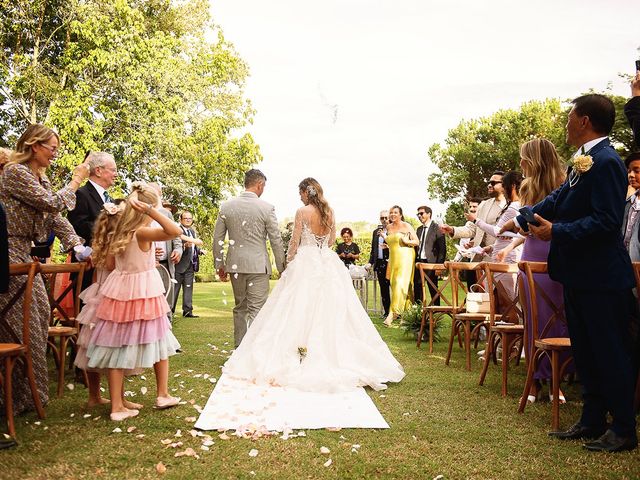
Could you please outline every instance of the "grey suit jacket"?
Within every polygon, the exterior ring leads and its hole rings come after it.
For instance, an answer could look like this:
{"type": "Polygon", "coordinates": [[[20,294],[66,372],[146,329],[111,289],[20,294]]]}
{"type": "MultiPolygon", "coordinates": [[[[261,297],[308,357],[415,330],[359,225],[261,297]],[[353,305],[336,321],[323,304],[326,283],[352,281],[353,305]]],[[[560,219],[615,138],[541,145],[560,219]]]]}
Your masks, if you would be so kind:
{"type": "MultiPolygon", "coordinates": [[[[177,237],[171,240],[167,240],[165,243],[165,249],[167,253],[167,261],[169,273],[172,279],[175,277],[175,264],[171,262],[170,258],[172,251],[177,251],[181,256],[183,252],[182,242],[179,237],[177,237]]],[[[173,216],[170,211],[164,208],[158,210],[169,219],[174,220],[173,216]]]]}
{"type": "MultiPolygon", "coordinates": [[[[640,227],[640,216],[636,216],[634,224],[631,231],[631,235],[628,250],[632,262],[636,262],[640,261],[640,227]]],[[[628,224],[631,205],[633,195],[626,200],[624,215],[621,233],[624,238],[628,224]]]]}
{"type": "Polygon", "coordinates": [[[266,273],[270,275],[272,271],[271,264],[266,245],[266,240],[268,236],[275,259],[276,267],[281,273],[284,269],[285,261],[281,235],[278,225],[274,207],[251,192],[244,191],[239,195],[221,205],[214,232],[213,250],[216,268],[224,267],[228,273],[266,273]],[[229,244],[226,259],[224,254],[223,243],[228,232],[229,244]]]}
{"type": "MultiPolygon", "coordinates": [[[[188,269],[192,262],[193,246],[186,246],[191,244],[179,240],[182,246],[182,256],[180,260],[175,267],[175,271],[179,273],[185,273],[188,269]]],[[[199,238],[195,228],[191,227],[190,228],[194,238],[199,238]]],[[[181,228],[184,232],[185,228],[183,225],[181,228]]]]}

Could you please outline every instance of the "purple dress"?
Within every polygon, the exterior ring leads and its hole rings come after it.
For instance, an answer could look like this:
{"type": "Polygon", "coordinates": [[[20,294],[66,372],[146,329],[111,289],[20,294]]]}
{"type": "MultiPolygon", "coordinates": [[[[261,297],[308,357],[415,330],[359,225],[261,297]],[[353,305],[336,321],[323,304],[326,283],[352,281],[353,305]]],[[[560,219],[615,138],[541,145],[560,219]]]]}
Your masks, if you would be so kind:
{"type": "MultiPolygon", "coordinates": [[[[543,241],[532,236],[528,236],[525,241],[521,261],[547,262],[550,245],[550,241],[543,241]]],[[[563,306],[563,285],[549,278],[548,274],[534,274],[535,281],[543,290],[553,304],[557,306],[563,306]]],[[[539,294],[537,298],[538,316],[538,334],[539,338],[553,312],[545,300],[539,294]]],[[[527,300],[527,310],[528,314],[526,319],[527,325],[527,351],[530,351],[533,341],[530,321],[531,315],[531,309],[529,303],[529,287],[526,276],[521,271],[525,296],[527,300]]],[[[533,377],[537,380],[551,380],[551,367],[549,357],[544,355],[540,361],[533,377]]],[[[556,320],[546,333],[544,337],[569,337],[568,328],[565,322],[556,320]]],[[[561,353],[560,358],[560,365],[568,358],[569,353],[561,353]]],[[[572,363],[567,366],[565,373],[572,373],[575,369],[572,363]]]]}

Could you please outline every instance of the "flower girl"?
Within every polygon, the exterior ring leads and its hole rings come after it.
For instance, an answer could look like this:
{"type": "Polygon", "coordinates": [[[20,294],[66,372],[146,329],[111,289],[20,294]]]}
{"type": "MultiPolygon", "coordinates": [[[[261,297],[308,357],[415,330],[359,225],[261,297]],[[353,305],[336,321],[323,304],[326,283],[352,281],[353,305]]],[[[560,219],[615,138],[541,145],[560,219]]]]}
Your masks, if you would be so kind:
{"type": "MultiPolygon", "coordinates": [[[[154,367],[157,386],[156,407],[162,409],[177,405],[179,399],[168,394],[168,357],[176,353],[180,346],[172,332],[167,314],[171,310],[164,296],[164,286],[155,266],[153,241],[164,241],[177,237],[182,232],[177,225],[153,207],[158,204],[158,196],[152,188],[143,183],[135,182],[108,244],[104,245],[108,257],[113,256],[114,268],[100,288],[101,299],[96,309],[95,322],[87,350],[89,368],[108,369],[108,378],[111,395],[111,419],[117,421],[136,416],[139,409],[128,408],[122,401],[123,378],[126,370],[154,367]],[[149,226],[154,219],[162,228],[154,228],[149,226]]],[[[98,247],[98,258],[103,254],[98,247]]]]}

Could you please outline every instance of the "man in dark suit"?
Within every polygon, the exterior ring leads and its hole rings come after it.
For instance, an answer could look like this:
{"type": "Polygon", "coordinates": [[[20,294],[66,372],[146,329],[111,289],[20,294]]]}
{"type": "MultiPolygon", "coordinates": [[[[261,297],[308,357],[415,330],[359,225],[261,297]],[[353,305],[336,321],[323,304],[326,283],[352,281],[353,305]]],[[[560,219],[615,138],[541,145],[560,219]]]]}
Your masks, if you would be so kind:
{"type": "MultiPolygon", "coordinates": [[[[92,239],[92,232],[94,223],[100,212],[104,203],[110,202],[111,198],[107,191],[114,184],[118,174],[114,158],[111,154],[104,152],[91,152],[85,157],[90,167],[90,175],[88,181],[76,191],[76,207],[68,213],[68,219],[77,234],[85,240],[85,245],[90,246],[92,239]]],[[[86,289],[92,283],[93,269],[84,272],[82,290],[86,289]]]]}
{"type": "MultiPolygon", "coordinates": [[[[565,183],[532,208],[539,226],[529,225],[528,229],[538,238],[551,241],[548,262],[549,276],[563,285],[566,316],[576,368],[583,390],[583,408],[580,420],[566,431],[549,433],[559,439],[581,439],[595,440],[584,444],[585,449],[614,452],[637,448],[635,414],[633,408],[633,380],[629,333],[630,319],[636,302],[631,291],[635,283],[629,255],[625,249],[621,232],[627,188],[627,175],[623,164],[607,137],[615,122],[615,109],[612,101],[603,95],[589,94],[575,99],[567,123],[567,143],[579,149],[573,159],[573,166],[565,183]],[[607,426],[607,413],[611,413],[612,423],[607,426]]],[[[526,220],[520,215],[516,223],[526,228],[526,220]]]]}
{"type": "MultiPolygon", "coordinates": [[[[432,219],[432,209],[427,206],[420,206],[417,210],[417,216],[422,225],[418,227],[416,232],[420,243],[416,250],[416,263],[443,263],[446,256],[446,240],[438,225],[432,219]]],[[[414,298],[416,302],[423,302],[423,287],[419,271],[416,269],[414,276],[414,298]]],[[[426,274],[436,286],[438,281],[438,277],[435,271],[427,271],[426,274]]],[[[427,284],[432,299],[437,293],[437,288],[429,283],[427,284]]],[[[440,297],[437,297],[434,302],[435,305],[440,305],[440,297]]]]}
{"type": "Polygon", "coordinates": [[[386,227],[388,223],[389,215],[388,210],[384,210],[380,212],[380,224],[372,234],[371,251],[368,264],[373,267],[377,277],[380,289],[380,293],[384,312],[382,317],[387,317],[389,313],[390,303],[390,282],[386,277],[386,272],[388,263],[389,253],[388,247],[384,242],[382,234],[386,232],[386,227]]]}
{"type": "Polygon", "coordinates": [[[172,312],[175,312],[178,297],[181,287],[183,288],[183,294],[182,305],[183,317],[192,318],[198,318],[198,315],[193,315],[193,306],[192,302],[193,288],[195,273],[198,269],[200,251],[199,247],[203,244],[202,240],[197,237],[197,233],[193,227],[193,217],[192,213],[188,211],[184,211],[180,216],[180,222],[183,233],[180,238],[183,240],[183,252],[179,262],[175,265],[175,292],[173,298],[172,312]]]}

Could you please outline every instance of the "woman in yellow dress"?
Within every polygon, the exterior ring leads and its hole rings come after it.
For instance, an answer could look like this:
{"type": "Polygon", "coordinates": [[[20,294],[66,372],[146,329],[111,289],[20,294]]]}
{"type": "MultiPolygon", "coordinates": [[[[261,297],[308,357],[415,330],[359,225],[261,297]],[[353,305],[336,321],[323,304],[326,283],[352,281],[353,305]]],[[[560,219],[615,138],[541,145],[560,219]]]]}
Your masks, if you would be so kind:
{"type": "Polygon", "coordinates": [[[409,223],[405,222],[401,207],[395,205],[389,211],[389,221],[386,234],[385,241],[389,249],[389,263],[391,304],[389,313],[383,324],[390,326],[394,319],[398,318],[404,310],[412,305],[413,279],[415,264],[415,248],[420,244],[414,229],[409,223]]]}

